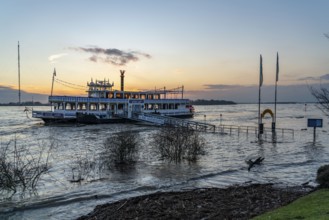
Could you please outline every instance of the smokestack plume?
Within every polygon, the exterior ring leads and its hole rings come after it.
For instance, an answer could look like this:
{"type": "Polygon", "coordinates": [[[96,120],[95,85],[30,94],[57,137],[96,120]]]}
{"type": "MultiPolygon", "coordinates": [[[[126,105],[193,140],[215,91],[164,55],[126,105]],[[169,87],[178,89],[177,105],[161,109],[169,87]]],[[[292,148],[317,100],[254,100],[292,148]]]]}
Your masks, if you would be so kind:
{"type": "Polygon", "coordinates": [[[120,70],[121,76],[120,74],[121,80],[121,91],[124,91],[124,76],[125,70],[120,70]]]}

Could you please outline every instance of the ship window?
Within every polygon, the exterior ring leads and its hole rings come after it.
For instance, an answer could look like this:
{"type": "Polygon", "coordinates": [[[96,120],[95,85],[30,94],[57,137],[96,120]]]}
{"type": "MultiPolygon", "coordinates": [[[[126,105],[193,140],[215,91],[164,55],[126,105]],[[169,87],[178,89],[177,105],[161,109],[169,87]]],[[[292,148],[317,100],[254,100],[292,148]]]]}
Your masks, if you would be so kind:
{"type": "Polygon", "coordinates": [[[119,110],[122,110],[123,108],[123,104],[119,104],[118,107],[119,110]]]}
{"type": "Polygon", "coordinates": [[[86,104],[85,103],[78,105],[80,106],[80,110],[86,110],[86,104]]]}

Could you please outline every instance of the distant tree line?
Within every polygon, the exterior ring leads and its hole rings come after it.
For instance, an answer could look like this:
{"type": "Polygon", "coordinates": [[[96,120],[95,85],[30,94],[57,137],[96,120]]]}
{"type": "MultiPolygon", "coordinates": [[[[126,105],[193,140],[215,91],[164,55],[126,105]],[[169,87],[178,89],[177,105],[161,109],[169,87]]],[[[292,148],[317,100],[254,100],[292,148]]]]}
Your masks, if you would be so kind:
{"type": "Polygon", "coordinates": [[[16,102],[4,103],[0,103],[0,106],[47,106],[50,104],[47,104],[39,102],[34,102],[31,101],[27,102],[22,102],[20,103],[16,102]]]}
{"type": "Polygon", "coordinates": [[[211,100],[198,99],[194,101],[191,101],[191,104],[196,105],[235,105],[236,103],[232,101],[220,100],[215,100],[211,99],[211,100]]]}

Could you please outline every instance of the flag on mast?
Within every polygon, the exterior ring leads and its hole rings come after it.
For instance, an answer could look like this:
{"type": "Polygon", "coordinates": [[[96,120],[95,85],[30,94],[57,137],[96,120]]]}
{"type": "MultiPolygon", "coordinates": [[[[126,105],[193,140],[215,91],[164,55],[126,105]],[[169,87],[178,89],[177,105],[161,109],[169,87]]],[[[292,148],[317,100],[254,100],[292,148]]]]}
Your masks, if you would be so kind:
{"type": "Polygon", "coordinates": [[[56,69],[54,68],[53,76],[56,76],[56,69]]]}
{"type": "Polygon", "coordinates": [[[279,77],[279,56],[277,51],[277,56],[276,69],[276,83],[278,81],[279,77]]]}
{"type": "Polygon", "coordinates": [[[259,86],[261,87],[263,83],[263,74],[262,59],[262,55],[260,55],[260,77],[259,86]]]}

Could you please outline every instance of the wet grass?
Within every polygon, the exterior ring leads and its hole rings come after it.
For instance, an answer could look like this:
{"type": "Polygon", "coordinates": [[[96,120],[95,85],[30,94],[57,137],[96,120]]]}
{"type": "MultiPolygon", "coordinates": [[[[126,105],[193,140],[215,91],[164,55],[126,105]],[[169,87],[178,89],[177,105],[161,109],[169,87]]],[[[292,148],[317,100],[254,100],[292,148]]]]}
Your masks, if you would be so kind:
{"type": "Polygon", "coordinates": [[[272,220],[277,219],[275,220],[282,219],[315,219],[319,220],[324,219],[329,219],[329,189],[322,189],[314,192],[295,201],[288,205],[275,210],[270,212],[269,212],[252,219],[257,220],[266,220],[270,219],[272,220]]]}

